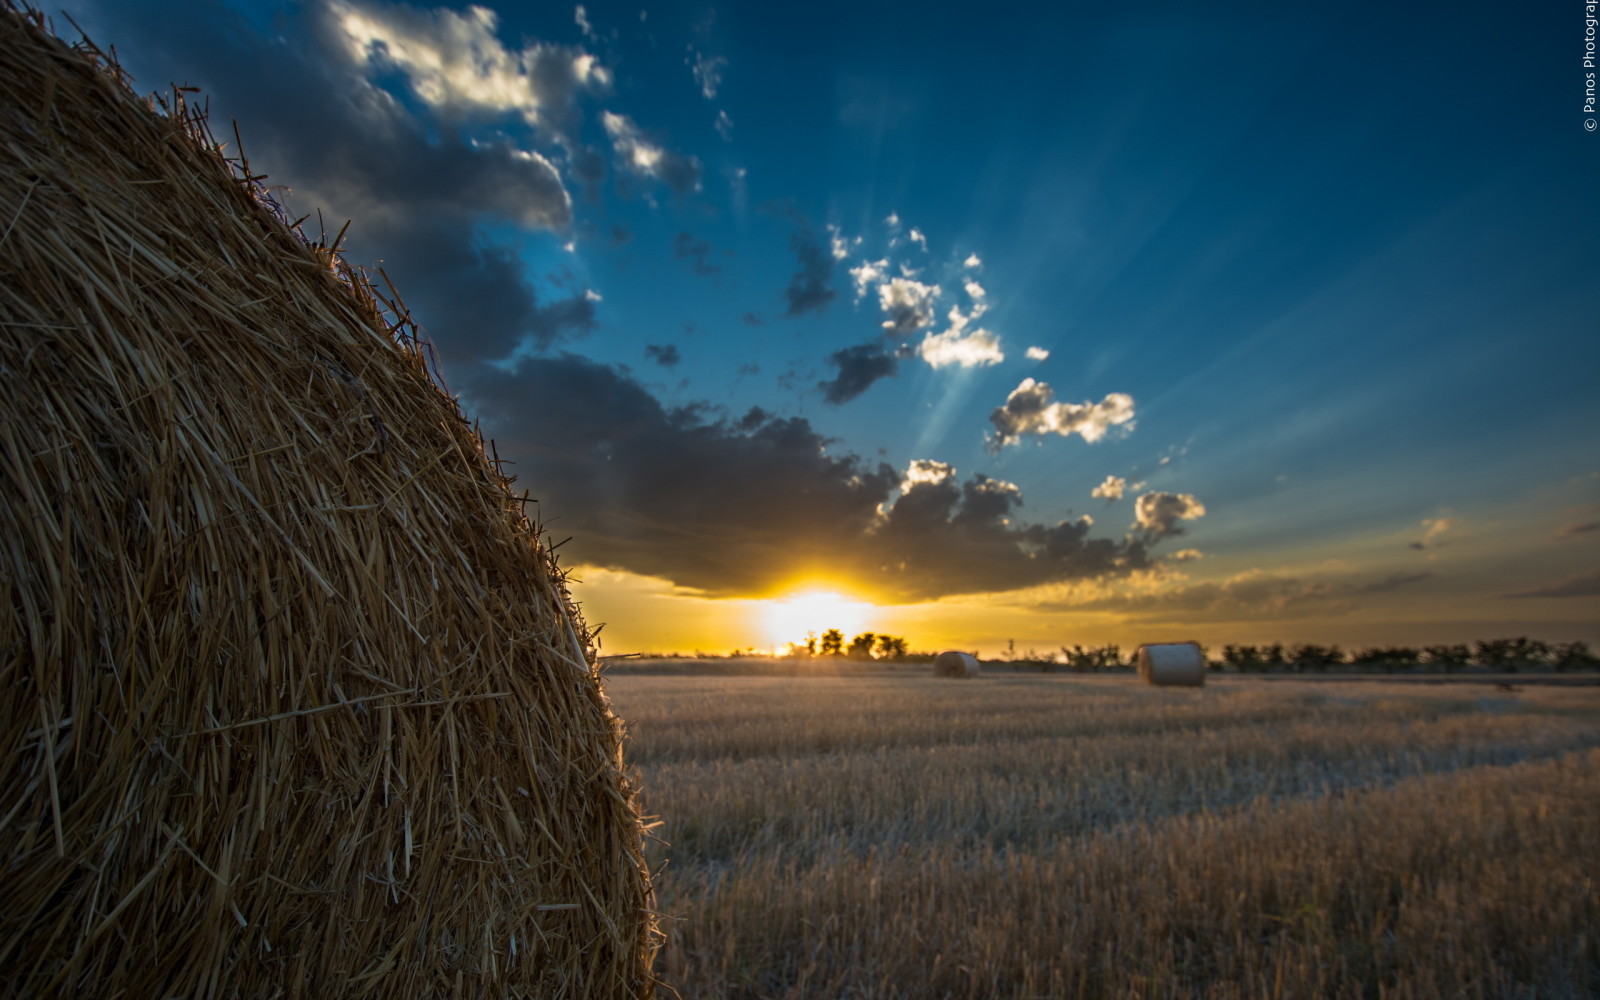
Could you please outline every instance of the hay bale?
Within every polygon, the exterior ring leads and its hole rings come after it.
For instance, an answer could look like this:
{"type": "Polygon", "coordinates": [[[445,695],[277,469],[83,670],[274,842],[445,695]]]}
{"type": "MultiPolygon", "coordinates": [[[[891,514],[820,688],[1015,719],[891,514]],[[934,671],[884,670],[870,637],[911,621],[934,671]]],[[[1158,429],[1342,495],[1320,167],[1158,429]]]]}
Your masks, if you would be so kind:
{"type": "Polygon", "coordinates": [[[948,650],[937,654],[933,662],[933,671],[936,676],[966,678],[981,676],[981,665],[974,655],[960,651],[948,650]]]}
{"type": "Polygon", "coordinates": [[[225,161],[201,117],[178,99],[163,115],[135,98],[97,50],[62,43],[8,2],[0,10],[0,674],[4,774],[1,778],[0,995],[37,997],[649,997],[655,936],[635,795],[621,764],[622,732],[603,695],[587,631],[548,549],[453,401],[435,386],[405,313],[323,245],[305,243],[273,210],[241,161],[225,161]]]}
{"type": "Polygon", "coordinates": [[[1191,642],[1147,644],[1138,647],[1134,657],[1139,675],[1148,683],[1157,686],[1204,686],[1207,669],[1207,662],[1198,644],[1191,642]]]}

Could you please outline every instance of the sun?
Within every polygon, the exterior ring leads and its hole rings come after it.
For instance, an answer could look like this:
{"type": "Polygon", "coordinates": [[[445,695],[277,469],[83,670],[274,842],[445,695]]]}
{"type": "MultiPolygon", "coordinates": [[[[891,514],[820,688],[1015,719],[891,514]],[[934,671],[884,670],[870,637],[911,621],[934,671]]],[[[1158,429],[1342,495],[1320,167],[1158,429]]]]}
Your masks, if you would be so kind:
{"type": "Polygon", "coordinates": [[[828,629],[839,629],[848,639],[867,623],[873,609],[871,604],[850,599],[836,592],[823,590],[808,590],[761,602],[760,613],[768,642],[775,650],[787,643],[803,643],[808,634],[820,635],[828,629]]]}

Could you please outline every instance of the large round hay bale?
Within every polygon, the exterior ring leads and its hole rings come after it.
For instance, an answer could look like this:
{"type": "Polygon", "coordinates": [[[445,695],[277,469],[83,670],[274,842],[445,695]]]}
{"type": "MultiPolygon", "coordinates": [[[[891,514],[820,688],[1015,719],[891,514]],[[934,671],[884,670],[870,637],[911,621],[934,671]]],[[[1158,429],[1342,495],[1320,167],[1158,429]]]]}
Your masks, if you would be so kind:
{"type": "Polygon", "coordinates": [[[933,671],[936,676],[966,678],[980,676],[981,666],[974,655],[962,651],[948,650],[937,654],[933,662],[933,671]]]}
{"type": "Polygon", "coordinates": [[[0,8],[0,708],[1,995],[9,997],[642,997],[651,994],[652,923],[637,804],[621,763],[622,731],[603,697],[588,635],[549,552],[455,403],[432,383],[410,325],[334,254],[299,239],[181,103],[163,116],[136,99],[94,54],[58,42],[7,4],[0,8]]]}
{"type": "Polygon", "coordinates": [[[1160,686],[1204,686],[1207,667],[1207,662],[1199,646],[1192,642],[1141,645],[1135,652],[1135,662],[1139,675],[1150,684],[1160,686]]]}

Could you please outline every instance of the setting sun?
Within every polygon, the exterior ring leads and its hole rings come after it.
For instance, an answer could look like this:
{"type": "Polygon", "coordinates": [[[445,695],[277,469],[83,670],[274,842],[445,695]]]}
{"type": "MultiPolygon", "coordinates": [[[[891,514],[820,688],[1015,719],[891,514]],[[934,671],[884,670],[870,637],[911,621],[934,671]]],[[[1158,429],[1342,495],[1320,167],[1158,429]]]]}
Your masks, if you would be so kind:
{"type": "Polygon", "coordinates": [[[810,634],[818,635],[830,628],[840,629],[848,639],[854,632],[867,624],[872,605],[851,599],[832,591],[808,591],[762,602],[760,610],[767,640],[775,648],[791,642],[800,643],[810,634]]]}

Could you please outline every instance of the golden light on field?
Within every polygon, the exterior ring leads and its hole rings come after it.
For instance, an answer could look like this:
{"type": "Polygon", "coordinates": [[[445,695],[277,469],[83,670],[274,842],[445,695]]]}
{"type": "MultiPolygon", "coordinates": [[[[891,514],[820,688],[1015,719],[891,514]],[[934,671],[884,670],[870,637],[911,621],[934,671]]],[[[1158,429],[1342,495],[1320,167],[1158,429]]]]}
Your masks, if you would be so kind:
{"type": "Polygon", "coordinates": [[[769,645],[776,649],[789,642],[800,643],[810,634],[820,635],[828,629],[835,628],[843,632],[847,640],[870,623],[869,618],[874,606],[828,590],[807,590],[784,597],[759,602],[758,607],[765,636],[769,645]]]}

